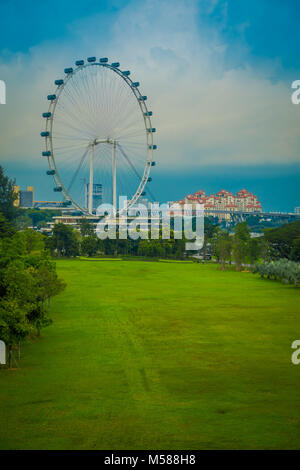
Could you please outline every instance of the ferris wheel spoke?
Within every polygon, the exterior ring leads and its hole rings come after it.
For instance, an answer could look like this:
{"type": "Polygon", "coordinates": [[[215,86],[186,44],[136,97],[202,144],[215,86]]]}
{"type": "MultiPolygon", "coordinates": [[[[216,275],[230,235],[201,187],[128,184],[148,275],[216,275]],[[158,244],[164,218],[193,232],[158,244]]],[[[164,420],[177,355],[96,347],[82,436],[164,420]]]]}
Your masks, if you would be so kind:
{"type": "Polygon", "coordinates": [[[87,148],[83,155],[75,172],[67,189],[69,193],[74,183],[82,165],[88,153],[89,147],[87,147],[87,148]]]}
{"type": "MultiPolygon", "coordinates": [[[[118,146],[120,150],[121,153],[126,160],[136,176],[140,181],[142,178],[138,171],[136,169],[134,165],[131,161],[129,157],[124,150],[120,144],[118,144],[118,146]]],[[[148,187],[147,191],[149,192],[149,193],[153,201],[157,200],[156,199],[152,192],[151,192],[148,187]]]]}

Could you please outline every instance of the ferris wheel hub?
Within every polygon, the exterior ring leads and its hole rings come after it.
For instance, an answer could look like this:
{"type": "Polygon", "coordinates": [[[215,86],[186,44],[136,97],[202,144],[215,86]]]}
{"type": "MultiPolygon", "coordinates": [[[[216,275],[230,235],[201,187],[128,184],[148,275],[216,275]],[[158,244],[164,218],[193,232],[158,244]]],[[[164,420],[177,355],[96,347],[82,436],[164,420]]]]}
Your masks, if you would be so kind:
{"type": "Polygon", "coordinates": [[[90,142],[90,146],[94,146],[98,145],[102,143],[108,143],[112,145],[116,145],[116,141],[117,142],[115,139],[107,138],[96,138],[90,142]]]}

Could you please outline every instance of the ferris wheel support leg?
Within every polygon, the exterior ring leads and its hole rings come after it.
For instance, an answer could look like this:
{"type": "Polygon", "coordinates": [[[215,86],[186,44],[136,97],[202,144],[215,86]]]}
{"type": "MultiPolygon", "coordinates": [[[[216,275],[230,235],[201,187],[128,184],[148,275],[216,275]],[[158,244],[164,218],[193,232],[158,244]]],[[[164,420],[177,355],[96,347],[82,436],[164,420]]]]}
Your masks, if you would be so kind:
{"type": "Polygon", "coordinates": [[[113,204],[114,212],[116,215],[117,205],[117,197],[116,178],[116,141],[114,140],[112,144],[112,174],[113,182],[112,180],[113,192],[113,204]]]}
{"type": "Polygon", "coordinates": [[[89,178],[89,182],[88,201],[88,210],[90,214],[92,214],[93,206],[93,172],[94,152],[94,144],[91,145],[90,154],[90,159],[89,178]]]}

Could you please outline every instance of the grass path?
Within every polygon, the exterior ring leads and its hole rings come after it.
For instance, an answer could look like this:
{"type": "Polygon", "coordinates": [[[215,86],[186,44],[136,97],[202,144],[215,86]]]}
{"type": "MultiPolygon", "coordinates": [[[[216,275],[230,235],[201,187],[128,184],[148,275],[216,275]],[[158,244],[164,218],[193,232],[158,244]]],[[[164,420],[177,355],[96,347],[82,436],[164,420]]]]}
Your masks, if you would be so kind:
{"type": "Polygon", "coordinates": [[[64,260],[57,263],[59,272],[68,284],[66,291],[52,301],[54,324],[44,331],[42,338],[24,345],[20,370],[0,371],[0,449],[157,449],[300,448],[300,366],[291,365],[291,342],[300,337],[299,289],[263,280],[249,273],[222,272],[214,265],[133,261],[107,262],[64,260]]]}

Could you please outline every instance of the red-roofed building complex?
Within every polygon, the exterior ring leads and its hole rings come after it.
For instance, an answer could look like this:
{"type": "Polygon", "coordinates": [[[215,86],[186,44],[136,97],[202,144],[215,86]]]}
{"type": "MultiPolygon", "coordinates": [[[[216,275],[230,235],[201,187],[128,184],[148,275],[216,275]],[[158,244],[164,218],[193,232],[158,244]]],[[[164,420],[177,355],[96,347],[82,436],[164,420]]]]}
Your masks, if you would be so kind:
{"type": "Polygon", "coordinates": [[[238,211],[247,212],[262,212],[262,207],[256,196],[245,189],[239,191],[235,194],[223,189],[215,194],[217,195],[210,194],[206,196],[204,191],[200,190],[192,195],[190,194],[180,201],[174,201],[181,205],[186,204],[191,204],[195,205],[197,203],[204,204],[205,212],[206,215],[213,215],[223,219],[230,219],[230,214],[238,211]],[[213,212],[217,210],[224,211],[224,213],[219,213],[213,212]]]}

